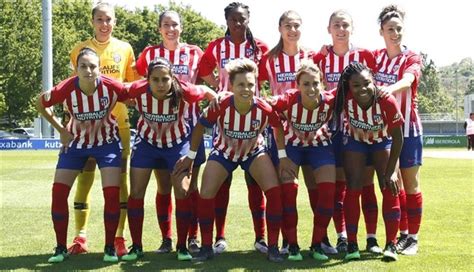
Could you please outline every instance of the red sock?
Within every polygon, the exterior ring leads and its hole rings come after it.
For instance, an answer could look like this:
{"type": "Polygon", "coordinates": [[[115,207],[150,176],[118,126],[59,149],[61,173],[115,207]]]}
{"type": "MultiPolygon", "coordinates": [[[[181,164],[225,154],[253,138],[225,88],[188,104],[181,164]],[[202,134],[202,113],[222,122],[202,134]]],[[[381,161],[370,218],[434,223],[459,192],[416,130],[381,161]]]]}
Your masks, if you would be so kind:
{"type": "Polygon", "coordinates": [[[383,198],[383,216],[385,225],[386,235],[386,243],[393,242],[395,243],[400,221],[400,205],[398,196],[393,196],[390,189],[386,188],[382,190],[383,198]]]}
{"type": "Polygon", "coordinates": [[[128,201],[128,208],[127,213],[129,226],[133,244],[137,245],[142,246],[142,235],[144,216],[144,199],[134,199],[129,195],[128,201]]]}
{"type": "Polygon", "coordinates": [[[231,183],[226,180],[221,186],[215,197],[215,216],[216,234],[216,238],[225,238],[225,225],[226,217],[229,201],[229,195],[230,187],[231,183]]]}
{"type": "Polygon", "coordinates": [[[177,247],[186,247],[186,240],[190,222],[191,216],[191,202],[189,197],[184,199],[175,199],[176,206],[175,213],[177,233],[177,247]]]}
{"type": "Polygon", "coordinates": [[[263,192],[260,188],[257,183],[253,182],[247,182],[248,194],[248,199],[249,205],[252,215],[254,230],[256,238],[265,238],[265,200],[263,192]]]}
{"type": "Polygon", "coordinates": [[[358,225],[360,214],[360,204],[359,199],[361,195],[361,190],[356,190],[348,189],[346,196],[344,200],[344,209],[345,219],[347,223],[347,228],[348,242],[353,242],[357,243],[357,239],[358,225]]]}
{"type": "Polygon", "coordinates": [[[157,192],[155,200],[156,210],[159,225],[163,238],[172,238],[172,230],[171,226],[172,222],[171,219],[172,211],[172,207],[171,194],[160,194],[157,192]]]}
{"type": "Polygon", "coordinates": [[[376,234],[378,217],[378,209],[377,200],[374,188],[374,184],[369,184],[371,185],[364,186],[362,190],[361,201],[363,214],[364,214],[365,221],[367,234],[376,234]]]}
{"type": "Polygon", "coordinates": [[[335,188],[335,183],[329,182],[323,182],[318,184],[318,190],[319,194],[318,199],[317,206],[314,213],[313,220],[313,230],[312,245],[320,244],[322,240],[326,235],[328,225],[333,215],[335,188]]]}
{"type": "Polygon", "coordinates": [[[282,201],[281,190],[280,186],[276,186],[264,192],[267,200],[266,215],[266,221],[268,232],[268,246],[277,246],[282,220],[282,201]]]}
{"type": "Polygon", "coordinates": [[[309,200],[311,208],[313,212],[313,214],[316,214],[318,201],[318,189],[316,188],[314,189],[309,189],[308,192],[309,200]]]}
{"type": "Polygon", "coordinates": [[[409,234],[417,234],[419,230],[421,222],[422,214],[422,194],[423,193],[419,192],[415,194],[407,194],[406,196],[407,204],[408,224],[408,228],[409,234]]]}
{"type": "Polygon", "coordinates": [[[110,246],[114,245],[115,236],[119,222],[120,212],[120,187],[118,186],[103,187],[104,205],[104,214],[105,236],[105,244],[110,246]]]}
{"type": "Polygon", "coordinates": [[[198,217],[199,225],[201,232],[201,238],[203,246],[212,246],[213,227],[215,215],[215,198],[209,199],[203,199],[199,197],[198,208],[198,217]]]}
{"type": "Polygon", "coordinates": [[[188,233],[188,237],[191,238],[197,238],[198,228],[197,212],[198,208],[198,204],[199,192],[196,190],[191,193],[189,197],[190,198],[191,212],[191,216],[188,233]]]}
{"type": "Polygon", "coordinates": [[[281,190],[283,210],[283,220],[282,229],[286,237],[285,237],[289,245],[297,244],[297,227],[298,217],[296,201],[297,199],[298,184],[294,183],[285,183],[280,186],[281,190]]]}
{"type": "Polygon", "coordinates": [[[67,199],[71,188],[65,184],[59,183],[53,183],[52,192],[52,200],[51,211],[52,219],[56,236],[57,245],[66,247],[67,239],[67,232],[69,215],[67,199]]]}
{"type": "Polygon", "coordinates": [[[334,206],[334,212],[333,217],[334,223],[336,230],[337,233],[341,233],[345,231],[346,229],[345,217],[344,212],[345,212],[344,205],[344,201],[346,194],[346,181],[336,181],[335,187],[334,206]]]}
{"type": "Polygon", "coordinates": [[[401,232],[405,232],[405,234],[408,230],[408,226],[407,207],[407,197],[406,193],[404,189],[401,189],[399,195],[400,207],[401,211],[400,224],[399,228],[401,232]]]}

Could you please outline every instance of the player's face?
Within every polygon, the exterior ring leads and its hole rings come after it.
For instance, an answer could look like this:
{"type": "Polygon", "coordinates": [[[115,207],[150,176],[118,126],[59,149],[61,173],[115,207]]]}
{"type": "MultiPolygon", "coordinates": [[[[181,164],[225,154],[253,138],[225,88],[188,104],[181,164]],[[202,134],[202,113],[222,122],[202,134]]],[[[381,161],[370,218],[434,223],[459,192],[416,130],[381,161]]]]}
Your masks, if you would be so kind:
{"type": "Polygon", "coordinates": [[[352,24],[352,20],[349,15],[343,14],[339,15],[336,15],[332,18],[328,27],[328,32],[331,36],[332,38],[333,44],[339,43],[348,44],[351,35],[353,30],[352,24]]]}
{"type": "Polygon", "coordinates": [[[98,41],[103,42],[109,40],[112,34],[113,29],[115,25],[115,18],[114,11],[108,8],[104,8],[96,11],[93,17],[92,22],[94,30],[95,37],[98,41]]]}
{"type": "Polygon", "coordinates": [[[321,77],[319,73],[305,73],[301,75],[297,84],[298,88],[301,92],[303,102],[304,101],[314,101],[318,99],[322,90],[322,86],[321,77]]]}
{"type": "Polygon", "coordinates": [[[290,16],[284,19],[279,27],[279,31],[283,40],[286,42],[295,43],[299,41],[301,34],[300,28],[301,24],[301,22],[300,18],[297,18],[293,16],[290,16]]]}
{"type": "Polygon", "coordinates": [[[395,46],[399,47],[401,44],[403,35],[404,27],[403,21],[399,18],[393,17],[392,18],[388,20],[383,24],[381,30],[380,28],[380,33],[381,35],[384,39],[386,46],[386,47],[395,46]]]}
{"type": "Polygon", "coordinates": [[[240,7],[237,8],[231,11],[227,19],[227,25],[232,36],[233,35],[245,35],[245,33],[247,26],[249,22],[249,16],[246,10],[240,7]]]}
{"type": "Polygon", "coordinates": [[[231,91],[234,93],[234,99],[236,103],[247,103],[252,101],[256,86],[256,78],[254,73],[247,72],[245,73],[240,73],[236,74],[233,81],[230,86],[231,91]]]}
{"type": "Polygon", "coordinates": [[[164,99],[169,95],[171,88],[173,80],[172,75],[171,77],[169,69],[163,67],[158,67],[154,69],[153,69],[148,80],[153,96],[158,99],[164,99]]]}
{"type": "Polygon", "coordinates": [[[90,54],[86,54],[79,58],[78,63],[77,70],[77,74],[80,80],[84,82],[94,82],[98,77],[100,73],[99,68],[99,59],[96,55],[90,54]]]}
{"type": "Polygon", "coordinates": [[[171,13],[169,13],[169,14],[163,17],[161,22],[161,26],[159,27],[159,31],[163,39],[172,42],[179,42],[179,40],[182,30],[182,28],[180,20],[177,14],[171,13]]]}
{"type": "Polygon", "coordinates": [[[350,77],[349,82],[349,87],[353,96],[357,102],[361,107],[369,106],[371,103],[375,93],[375,86],[373,82],[372,76],[368,70],[363,70],[361,73],[355,74],[350,77]]]}

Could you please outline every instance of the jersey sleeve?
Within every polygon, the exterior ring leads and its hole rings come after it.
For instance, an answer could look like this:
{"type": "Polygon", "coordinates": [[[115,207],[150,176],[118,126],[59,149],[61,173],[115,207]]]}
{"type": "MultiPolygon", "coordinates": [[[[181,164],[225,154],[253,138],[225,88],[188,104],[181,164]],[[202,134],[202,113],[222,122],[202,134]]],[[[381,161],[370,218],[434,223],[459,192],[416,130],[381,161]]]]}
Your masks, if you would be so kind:
{"type": "Polygon", "coordinates": [[[136,67],[138,74],[140,74],[142,76],[146,76],[147,72],[148,64],[146,58],[146,56],[151,48],[153,48],[149,46],[144,49],[138,58],[136,63],[136,67]]]}
{"type": "Polygon", "coordinates": [[[41,102],[44,107],[50,107],[60,103],[64,102],[70,90],[70,84],[74,84],[74,80],[78,77],[74,77],[68,79],[61,82],[50,90],[43,92],[41,96],[41,102]]]}
{"type": "Polygon", "coordinates": [[[269,61],[269,57],[268,53],[264,55],[261,61],[258,66],[258,81],[268,81],[269,79],[268,72],[266,68],[267,62],[269,61]]]}
{"type": "Polygon", "coordinates": [[[400,127],[403,125],[404,121],[396,99],[391,95],[386,98],[381,100],[381,107],[384,111],[384,115],[388,126],[388,131],[392,131],[390,130],[395,127],[400,127]]]}
{"type": "Polygon", "coordinates": [[[211,74],[216,67],[217,65],[217,61],[213,53],[215,47],[217,42],[213,40],[208,46],[201,58],[198,65],[198,73],[199,77],[203,77],[208,75],[211,74]]]}
{"type": "Polygon", "coordinates": [[[204,90],[200,87],[195,85],[188,82],[181,81],[179,82],[183,90],[183,99],[187,102],[191,104],[200,101],[204,98],[205,94],[204,90]]]}
{"type": "Polygon", "coordinates": [[[415,77],[416,82],[418,82],[421,75],[421,70],[422,64],[421,57],[418,55],[414,53],[412,53],[412,54],[408,56],[404,73],[412,73],[415,77]]]}
{"type": "Polygon", "coordinates": [[[125,69],[125,81],[128,82],[132,82],[139,79],[140,77],[136,69],[136,63],[134,54],[133,49],[130,44],[127,44],[127,51],[126,56],[127,54],[127,59],[125,69]]]}
{"type": "Polygon", "coordinates": [[[376,62],[374,54],[370,50],[362,49],[361,50],[361,54],[365,62],[367,67],[370,68],[374,73],[376,70],[376,62]]]}
{"type": "Polygon", "coordinates": [[[274,96],[275,101],[272,101],[271,104],[272,107],[275,111],[280,112],[287,110],[288,106],[289,106],[291,93],[289,92],[285,92],[275,97],[274,96]]]}

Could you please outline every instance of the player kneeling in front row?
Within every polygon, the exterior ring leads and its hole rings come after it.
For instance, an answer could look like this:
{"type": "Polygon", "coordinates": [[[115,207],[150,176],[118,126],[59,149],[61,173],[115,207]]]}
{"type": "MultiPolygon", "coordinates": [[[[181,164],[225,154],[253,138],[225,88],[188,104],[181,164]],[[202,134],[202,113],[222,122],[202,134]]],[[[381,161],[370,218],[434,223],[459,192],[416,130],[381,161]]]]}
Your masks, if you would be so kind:
{"type": "MultiPolygon", "coordinates": [[[[281,191],[278,181],[277,175],[270,158],[264,149],[262,132],[268,124],[274,126],[276,130],[283,130],[278,116],[266,102],[254,96],[256,86],[257,70],[255,63],[247,59],[238,59],[231,62],[225,67],[229,74],[231,94],[220,100],[220,109],[210,109],[203,114],[193,131],[190,150],[188,154],[177,162],[173,175],[189,175],[198,145],[204,133],[204,127],[212,127],[215,123],[217,127],[217,135],[202,177],[198,210],[198,217],[202,238],[202,248],[192,261],[204,261],[214,256],[212,247],[213,227],[215,215],[214,199],[221,185],[228,176],[239,166],[250,173],[264,192],[267,199],[266,221],[268,229],[268,260],[275,262],[280,262],[284,260],[280,254],[277,247],[278,238],[282,220],[282,212],[281,191]]],[[[283,139],[280,139],[280,148],[284,149],[283,139]]]]}

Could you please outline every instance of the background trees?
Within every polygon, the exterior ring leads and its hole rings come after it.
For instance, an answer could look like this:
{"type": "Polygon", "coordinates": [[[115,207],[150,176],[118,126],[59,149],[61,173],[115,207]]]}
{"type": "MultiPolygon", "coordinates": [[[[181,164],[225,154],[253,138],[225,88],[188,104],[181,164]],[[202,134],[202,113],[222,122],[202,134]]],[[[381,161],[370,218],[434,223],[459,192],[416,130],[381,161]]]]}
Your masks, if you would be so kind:
{"type": "MultiPolygon", "coordinates": [[[[34,107],[34,100],[42,88],[41,79],[42,36],[41,0],[0,1],[0,22],[2,26],[2,35],[0,35],[0,107],[0,121],[14,122],[24,125],[30,125],[37,113],[34,107]]],[[[181,15],[184,29],[182,36],[182,41],[200,46],[204,50],[209,41],[223,35],[225,29],[206,19],[190,7],[171,2],[167,5],[156,5],[153,10],[145,8],[132,11],[120,7],[116,8],[117,25],[114,31],[114,36],[120,39],[128,41],[132,46],[137,57],[147,45],[158,44],[161,37],[157,31],[158,14],[167,9],[175,10],[181,15]]],[[[474,67],[473,60],[469,58],[445,67],[438,68],[435,64],[427,55],[423,54],[424,60],[423,75],[420,82],[419,95],[420,112],[425,113],[444,112],[455,113],[456,97],[461,108],[463,94],[474,93],[474,67]]],[[[61,80],[67,78],[71,73],[69,62],[69,53],[75,44],[92,36],[92,28],[90,23],[92,4],[91,0],[83,1],[53,1],[53,84],[57,84],[61,80]]]]}

